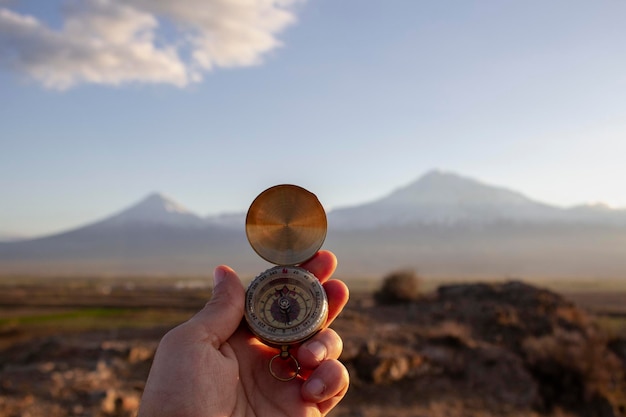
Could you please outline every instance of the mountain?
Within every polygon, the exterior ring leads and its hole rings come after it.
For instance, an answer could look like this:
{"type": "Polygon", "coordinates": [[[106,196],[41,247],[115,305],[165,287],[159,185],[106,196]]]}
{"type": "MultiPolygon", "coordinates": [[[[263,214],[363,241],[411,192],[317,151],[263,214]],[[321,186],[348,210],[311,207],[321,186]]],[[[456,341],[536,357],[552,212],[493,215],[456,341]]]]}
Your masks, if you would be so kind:
{"type": "MultiPolygon", "coordinates": [[[[347,276],[376,277],[391,270],[404,267],[417,268],[424,276],[449,278],[518,277],[626,277],[626,211],[596,205],[567,208],[554,207],[531,199],[515,191],[483,183],[457,174],[441,171],[431,171],[409,184],[373,202],[334,210],[328,213],[329,229],[324,247],[334,251],[339,259],[338,275],[347,276]]],[[[245,213],[231,213],[203,218],[163,195],[154,193],[132,206],[98,222],[60,234],[37,239],[0,243],[0,273],[60,275],[165,275],[208,275],[217,264],[224,263],[234,266],[243,276],[250,276],[269,266],[251,250],[245,235],[245,213]]]]}
{"type": "Polygon", "coordinates": [[[240,213],[225,213],[206,217],[205,222],[209,224],[216,225],[223,227],[237,229],[241,230],[242,227],[245,227],[246,213],[242,212],[240,213]]]}
{"type": "Polygon", "coordinates": [[[4,232],[0,231],[0,242],[10,242],[22,240],[26,238],[25,236],[16,233],[4,232]]]}
{"type": "Polygon", "coordinates": [[[186,274],[205,274],[215,266],[212,261],[219,258],[232,262],[235,253],[241,253],[245,246],[245,236],[240,233],[233,233],[233,226],[205,219],[185,208],[170,198],[158,193],[153,193],[134,205],[100,221],[62,233],[40,238],[0,244],[0,273],[81,275],[85,274],[114,275],[135,274],[139,275],[186,274]]]}
{"type": "Polygon", "coordinates": [[[561,208],[548,205],[531,199],[518,192],[504,188],[489,185],[457,174],[434,170],[426,174],[414,182],[393,192],[387,196],[371,203],[333,210],[329,215],[329,222],[332,226],[343,229],[393,227],[412,225],[472,225],[477,226],[502,223],[529,223],[533,224],[562,223],[588,223],[626,225],[626,210],[614,210],[602,205],[582,206],[571,208],[561,208]]]}
{"type": "Polygon", "coordinates": [[[440,171],[431,171],[415,181],[378,200],[366,204],[334,210],[329,213],[329,231],[326,246],[336,250],[342,269],[350,274],[376,276],[395,268],[415,268],[426,276],[449,278],[522,277],[566,278],[624,277],[626,271],[626,210],[614,210],[604,206],[581,206],[569,208],[554,207],[531,199],[518,192],[506,188],[493,186],[457,174],[440,171]]]}
{"type": "Polygon", "coordinates": [[[165,195],[158,193],[152,193],[140,202],[105,220],[98,223],[94,226],[103,227],[120,227],[139,226],[148,227],[157,225],[162,226],[186,228],[195,228],[204,226],[205,223],[203,219],[165,195]]]}
{"type": "Polygon", "coordinates": [[[503,188],[486,185],[474,180],[455,174],[435,170],[428,173],[412,183],[379,200],[359,206],[334,210],[329,216],[334,226],[342,228],[374,228],[388,226],[398,226],[410,224],[458,224],[462,223],[485,224],[506,221],[524,222],[528,221],[535,222],[554,221],[563,217],[563,210],[532,200],[519,193],[503,188]]]}

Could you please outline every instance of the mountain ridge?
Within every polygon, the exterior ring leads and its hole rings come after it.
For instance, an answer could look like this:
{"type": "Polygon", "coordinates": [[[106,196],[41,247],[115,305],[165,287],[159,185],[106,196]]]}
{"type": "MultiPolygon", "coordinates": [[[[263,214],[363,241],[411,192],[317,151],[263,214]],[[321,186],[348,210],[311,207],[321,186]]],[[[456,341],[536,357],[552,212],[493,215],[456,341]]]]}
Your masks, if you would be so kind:
{"type": "MultiPolygon", "coordinates": [[[[374,228],[386,225],[395,225],[423,223],[437,223],[448,224],[469,222],[488,223],[506,221],[545,221],[595,222],[611,224],[626,224],[626,209],[613,208],[601,203],[585,204],[568,207],[560,207],[541,202],[507,187],[494,185],[449,171],[432,169],[408,184],[396,188],[387,194],[373,201],[340,207],[327,211],[330,227],[349,228],[374,228]]],[[[123,227],[156,224],[166,225],[171,227],[202,228],[209,226],[222,227],[243,227],[245,220],[245,212],[230,212],[203,216],[189,209],[165,194],[155,191],[134,203],[102,219],[49,235],[24,237],[12,235],[11,239],[3,240],[13,242],[54,237],[97,225],[101,227],[123,227]]]]}
{"type": "MultiPolygon", "coordinates": [[[[561,208],[538,202],[508,188],[492,186],[457,174],[439,171],[432,171],[370,203],[328,211],[329,229],[324,247],[335,252],[340,260],[338,273],[367,276],[379,274],[395,266],[414,267],[431,276],[463,277],[474,276],[626,276],[626,211],[592,206],[561,208]]],[[[98,273],[113,275],[205,274],[218,264],[227,263],[246,275],[258,272],[264,262],[258,258],[247,242],[245,234],[245,213],[231,213],[202,217],[160,193],[152,193],[140,201],[99,221],[65,232],[41,238],[0,243],[0,273],[75,275],[98,273]]]]}
{"type": "Polygon", "coordinates": [[[383,198],[362,205],[340,208],[330,212],[329,217],[334,226],[342,228],[375,228],[383,226],[397,226],[409,224],[448,224],[471,223],[484,225],[506,221],[540,223],[589,221],[626,224],[626,210],[618,210],[607,208],[598,211],[594,206],[576,206],[572,208],[562,208],[532,199],[519,192],[503,187],[491,185],[453,173],[437,170],[432,170],[408,185],[398,188],[383,198]]]}
{"type": "Polygon", "coordinates": [[[171,198],[157,192],[153,192],[138,202],[123,210],[99,222],[100,225],[121,226],[132,224],[165,224],[171,226],[187,227],[200,226],[204,224],[204,219],[183,206],[171,198]]]}

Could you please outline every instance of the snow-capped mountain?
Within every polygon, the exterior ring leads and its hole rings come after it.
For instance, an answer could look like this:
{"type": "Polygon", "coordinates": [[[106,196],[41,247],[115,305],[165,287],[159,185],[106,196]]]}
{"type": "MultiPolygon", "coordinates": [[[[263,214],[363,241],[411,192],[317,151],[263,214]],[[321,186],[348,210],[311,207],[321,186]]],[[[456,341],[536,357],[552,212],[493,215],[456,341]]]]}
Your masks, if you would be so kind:
{"type": "MultiPolygon", "coordinates": [[[[515,191],[486,184],[454,173],[432,171],[375,202],[334,210],[329,213],[329,231],[324,247],[333,250],[339,258],[339,273],[372,276],[400,267],[414,266],[425,274],[451,277],[484,276],[626,276],[626,210],[614,210],[604,206],[555,207],[535,201],[515,191]]],[[[201,217],[161,194],[154,193],[128,208],[100,221],[66,232],[42,238],[0,243],[0,273],[25,274],[142,274],[208,274],[217,264],[225,263],[248,275],[256,274],[265,263],[251,249],[245,237],[245,212],[201,217]]]]}
{"type": "Polygon", "coordinates": [[[78,228],[54,235],[8,243],[0,243],[0,273],[5,272],[44,274],[50,273],[71,275],[96,273],[117,274],[192,274],[205,273],[213,268],[210,262],[211,255],[227,261],[232,256],[242,253],[245,248],[245,235],[233,233],[233,228],[209,221],[187,209],[170,198],[154,192],[135,204],[107,218],[78,228]]]}
{"type": "Polygon", "coordinates": [[[376,228],[388,226],[401,226],[425,224],[456,225],[463,224],[482,225],[506,222],[523,223],[584,222],[602,222],[611,220],[618,223],[626,224],[626,212],[614,210],[598,210],[593,207],[583,206],[572,209],[568,209],[551,206],[531,199],[518,192],[506,188],[488,185],[478,181],[452,173],[435,170],[426,174],[413,183],[398,189],[382,199],[366,204],[333,210],[329,216],[329,223],[333,226],[344,229],[365,228],[376,228]]]}
{"type": "Polygon", "coordinates": [[[202,227],[206,224],[203,218],[187,209],[172,199],[160,193],[153,193],[134,205],[98,223],[99,227],[113,226],[117,227],[124,226],[137,225],[149,226],[159,225],[163,226],[193,228],[194,227],[202,227]]]}

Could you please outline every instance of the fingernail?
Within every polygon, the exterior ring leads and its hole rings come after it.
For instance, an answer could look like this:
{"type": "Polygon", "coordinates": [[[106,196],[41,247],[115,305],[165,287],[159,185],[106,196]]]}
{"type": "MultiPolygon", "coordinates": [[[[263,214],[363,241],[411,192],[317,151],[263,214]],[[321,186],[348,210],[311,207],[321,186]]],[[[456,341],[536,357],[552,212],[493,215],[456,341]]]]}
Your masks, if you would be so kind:
{"type": "Polygon", "coordinates": [[[326,358],[327,352],[325,345],[317,341],[314,341],[305,346],[313,355],[315,359],[319,362],[323,361],[326,358]]]}
{"type": "Polygon", "coordinates": [[[214,271],[214,287],[218,285],[219,285],[219,283],[223,281],[226,275],[226,272],[221,267],[217,267],[214,271]]]}
{"type": "Polygon", "coordinates": [[[325,385],[322,381],[322,380],[316,378],[314,379],[308,380],[306,386],[307,391],[313,396],[316,397],[320,397],[323,393],[325,390],[325,385]]]}

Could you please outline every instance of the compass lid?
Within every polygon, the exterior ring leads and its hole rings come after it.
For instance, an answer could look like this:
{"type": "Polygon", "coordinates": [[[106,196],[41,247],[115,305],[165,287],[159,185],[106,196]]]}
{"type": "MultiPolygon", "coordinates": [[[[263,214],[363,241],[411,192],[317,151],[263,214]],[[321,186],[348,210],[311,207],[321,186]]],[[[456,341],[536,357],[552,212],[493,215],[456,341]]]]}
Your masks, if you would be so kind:
{"type": "Polygon", "coordinates": [[[248,211],[246,219],[246,232],[248,240],[255,252],[264,259],[274,264],[281,265],[293,265],[301,263],[312,257],[319,249],[325,240],[327,229],[327,220],[325,212],[320,202],[314,194],[299,186],[287,184],[272,187],[262,192],[253,202],[248,211]]]}

